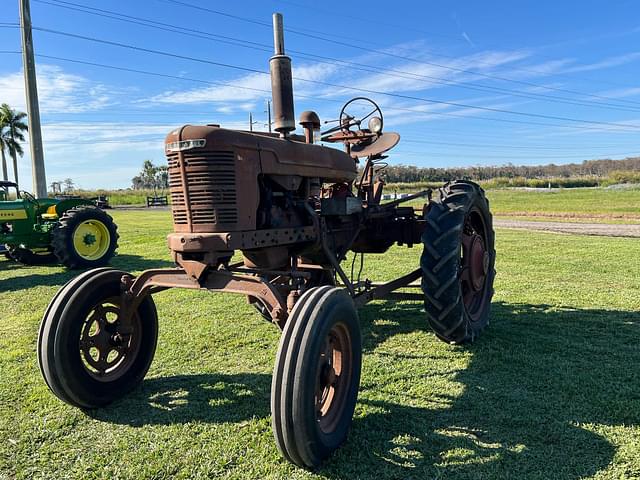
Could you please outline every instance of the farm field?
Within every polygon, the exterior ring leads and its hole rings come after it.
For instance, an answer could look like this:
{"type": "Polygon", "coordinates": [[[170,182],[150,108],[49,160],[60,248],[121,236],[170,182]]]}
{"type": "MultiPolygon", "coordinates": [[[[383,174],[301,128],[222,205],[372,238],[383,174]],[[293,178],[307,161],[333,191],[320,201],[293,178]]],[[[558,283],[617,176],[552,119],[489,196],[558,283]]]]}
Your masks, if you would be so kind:
{"type": "MultiPolygon", "coordinates": [[[[635,224],[640,223],[640,188],[623,189],[619,190],[602,188],[538,189],[500,188],[498,189],[486,189],[486,197],[490,200],[492,213],[496,217],[507,217],[514,220],[519,219],[530,221],[577,222],[623,224],[635,224]]],[[[417,206],[422,205],[422,201],[412,201],[412,205],[417,206]]]]}
{"type": "MultiPolygon", "coordinates": [[[[607,188],[524,189],[517,188],[486,188],[495,215],[533,219],[542,217],[544,219],[550,218],[558,221],[579,221],[584,218],[591,222],[623,223],[640,223],[640,188],[617,189],[607,188]]],[[[112,205],[117,206],[143,205],[146,201],[146,195],[153,195],[152,191],[96,191],[82,193],[89,197],[102,193],[109,195],[112,205]]],[[[416,191],[412,184],[394,184],[400,193],[416,191]]],[[[386,189],[388,193],[393,193],[393,189],[386,189]]]]}
{"type": "Polygon", "coordinates": [[[486,191],[495,216],[504,215],[526,217],[548,217],[556,219],[571,219],[576,222],[582,219],[598,219],[610,221],[622,221],[627,222],[640,220],[640,189],[626,189],[620,190],[604,188],[577,188],[573,189],[530,190],[514,189],[492,189],[486,191]]]}
{"type": "MultiPolygon", "coordinates": [[[[359,400],[349,441],[317,473],[296,469],[281,458],[271,435],[269,390],[279,331],[265,321],[239,296],[172,290],[154,295],[160,318],[160,335],[155,360],[144,383],[125,398],[104,409],[85,412],[65,405],[50,393],[41,378],[36,359],[36,340],[41,314],[58,288],[76,274],[57,267],[24,267],[0,259],[0,478],[250,478],[379,479],[418,478],[620,479],[640,477],[640,288],[640,243],[635,239],[576,236],[506,230],[497,230],[497,273],[491,325],[474,345],[463,347],[445,345],[429,332],[421,303],[377,301],[360,310],[365,352],[359,400]]],[[[570,194],[492,190],[488,194],[497,213],[546,211],[594,214],[639,214],[640,191],[611,192],[592,189],[570,194]]],[[[112,212],[121,233],[119,253],[112,266],[133,271],[172,265],[164,239],[171,226],[169,211],[117,211],[112,212]]],[[[364,273],[373,280],[390,278],[416,268],[421,248],[393,249],[384,255],[368,257],[364,273]]]]}

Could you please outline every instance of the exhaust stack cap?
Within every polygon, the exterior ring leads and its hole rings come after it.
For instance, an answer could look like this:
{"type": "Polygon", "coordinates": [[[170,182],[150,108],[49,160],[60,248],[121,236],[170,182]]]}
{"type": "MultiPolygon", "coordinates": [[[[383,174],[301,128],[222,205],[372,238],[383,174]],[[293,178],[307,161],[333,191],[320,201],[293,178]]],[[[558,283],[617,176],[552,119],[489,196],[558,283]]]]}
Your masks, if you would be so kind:
{"type": "Polygon", "coordinates": [[[285,53],[284,44],[283,21],[281,13],[273,13],[274,50],[275,54],[270,60],[270,69],[274,118],[274,128],[282,137],[286,137],[288,133],[295,130],[295,123],[293,93],[291,66],[291,59],[285,53]]]}

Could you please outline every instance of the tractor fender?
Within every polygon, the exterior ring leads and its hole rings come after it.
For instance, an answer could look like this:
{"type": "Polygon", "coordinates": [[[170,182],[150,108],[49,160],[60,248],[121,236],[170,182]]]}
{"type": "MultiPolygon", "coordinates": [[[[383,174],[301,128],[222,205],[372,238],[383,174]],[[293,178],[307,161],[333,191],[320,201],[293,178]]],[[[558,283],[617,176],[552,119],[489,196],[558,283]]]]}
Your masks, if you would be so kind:
{"type": "MultiPolygon", "coordinates": [[[[94,204],[90,201],[86,199],[63,199],[54,204],[55,208],[55,213],[60,217],[68,210],[75,207],[80,206],[93,206],[94,204]]],[[[47,210],[47,213],[54,213],[49,210],[47,210]]]]}

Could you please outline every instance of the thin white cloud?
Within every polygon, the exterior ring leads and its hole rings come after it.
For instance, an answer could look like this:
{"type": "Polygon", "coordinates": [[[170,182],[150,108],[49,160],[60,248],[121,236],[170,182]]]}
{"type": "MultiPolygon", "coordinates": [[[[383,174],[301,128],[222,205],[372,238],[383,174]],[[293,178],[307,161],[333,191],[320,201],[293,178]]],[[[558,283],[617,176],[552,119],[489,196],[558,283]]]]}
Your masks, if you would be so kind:
{"type": "Polygon", "coordinates": [[[421,91],[449,86],[454,86],[458,83],[473,81],[478,81],[478,76],[471,72],[491,73],[494,69],[520,61],[528,57],[529,53],[525,51],[516,51],[508,52],[490,51],[456,58],[449,60],[440,60],[424,63],[405,63],[389,67],[399,73],[376,73],[362,76],[351,85],[357,88],[389,92],[421,91]]]}
{"type": "Polygon", "coordinates": [[[575,73],[599,70],[620,66],[640,60],[640,52],[632,52],[626,54],[610,57],[594,63],[576,66],[565,69],[563,73],[575,73]]]}
{"type": "MultiPolygon", "coordinates": [[[[269,75],[253,73],[245,76],[224,82],[235,86],[215,85],[202,88],[197,88],[181,91],[167,91],[143,101],[147,103],[187,104],[229,102],[242,102],[247,105],[247,102],[270,97],[271,88],[269,75]]],[[[293,76],[300,79],[319,80],[326,79],[340,67],[336,65],[317,63],[293,68],[293,76]]],[[[309,82],[294,80],[294,86],[296,93],[302,93],[309,90],[309,82]]],[[[225,107],[230,108],[230,104],[225,107]]]]}
{"type": "Polygon", "coordinates": [[[185,104],[210,103],[221,102],[245,102],[265,97],[270,85],[268,76],[254,73],[229,81],[237,86],[214,85],[202,88],[196,88],[180,91],[167,91],[143,101],[144,103],[185,104]]]}
{"type": "Polygon", "coordinates": [[[470,46],[475,48],[476,46],[469,36],[464,30],[462,33],[462,37],[467,41],[470,46]]]}
{"type": "Polygon", "coordinates": [[[623,98],[636,96],[640,96],[640,87],[631,87],[629,88],[624,88],[612,90],[600,93],[598,95],[604,96],[612,98],[623,98]]]}
{"type": "MultiPolygon", "coordinates": [[[[66,73],[61,67],[50,65],[39,65],[37,72],[38,93],[40,110],[43,114],[58,113],[78,113],[98,110],[113,103],[113,90],[100,83],[95,82],[79,75],[66,73]]],[[[14,108],[21,110],[26,110],[23,73],[19,71],[0,76],[0,90],[3,94],[3,101],[10,104],[14,108]]]]}

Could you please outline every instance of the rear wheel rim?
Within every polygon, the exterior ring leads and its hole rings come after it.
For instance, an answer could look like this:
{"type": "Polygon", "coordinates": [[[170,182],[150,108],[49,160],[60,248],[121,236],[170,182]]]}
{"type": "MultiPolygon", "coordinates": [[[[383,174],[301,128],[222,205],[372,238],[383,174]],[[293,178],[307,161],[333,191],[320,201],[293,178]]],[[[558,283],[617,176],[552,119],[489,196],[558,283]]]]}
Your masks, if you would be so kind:
{"type": "Polygon", "coordinates": [[[101,301],[92,307],[84,318],[79,341],[79,352],[84,370],[93,378],[99,381],[108,382],[118,379],[128,371],[136,358],[141,346],[141,324],[139,315],[134,312],[128,329],[123,327],[120,317],[119,298],[109,298],[101,301]]]}
{"type": "Polygon", "coordinates": [[[72,239],[75,250],[79,256],[86,260],[97,260],[103,257],[109,249],[110,241],[110,234],[108,229],[102,221],[94,219],[90,219],[82,222],[75,228],[72,239]]]}
{"type": "Polygon", "coordinates": [[[327,435],[335,431],[341,420],[349,393],[354,364],[351,337],[347,326],[343,323],[336,323],[328,333],[323,342],[319,357],[316,378],[315,403],[316,420],[321,431],[327,435]]]}
{"type": "Polygon", "coordinates": [[[489,250],[489,232],[482,212],[475,206],[466,216],[462,234],[462,246],[459,277],[463,302],[465,309],[472,321],[477,321],[482,317],[489,294],[488,290],[490,286],[491,254],[489,250]]]}

